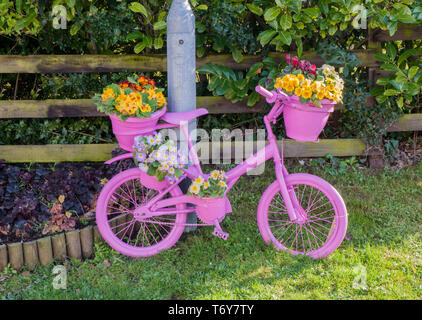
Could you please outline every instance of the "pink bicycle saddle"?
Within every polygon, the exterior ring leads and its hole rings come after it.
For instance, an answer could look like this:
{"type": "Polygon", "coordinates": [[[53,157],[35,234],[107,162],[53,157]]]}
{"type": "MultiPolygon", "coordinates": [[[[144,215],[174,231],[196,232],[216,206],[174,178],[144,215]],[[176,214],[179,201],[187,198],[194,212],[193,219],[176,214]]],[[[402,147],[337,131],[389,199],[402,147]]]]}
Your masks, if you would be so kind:
{"type": "Polygon", "coordinates": [[[168,112],[164,114],[161,118],[161,120],[163,120],[167,122],[168,123],[176,125],[180,125],[181,122],[186,121],[190,121],[203,115],[208,114],[207,110],[203,108],[200,108],[195,110],[184,112],[168,112]]]}

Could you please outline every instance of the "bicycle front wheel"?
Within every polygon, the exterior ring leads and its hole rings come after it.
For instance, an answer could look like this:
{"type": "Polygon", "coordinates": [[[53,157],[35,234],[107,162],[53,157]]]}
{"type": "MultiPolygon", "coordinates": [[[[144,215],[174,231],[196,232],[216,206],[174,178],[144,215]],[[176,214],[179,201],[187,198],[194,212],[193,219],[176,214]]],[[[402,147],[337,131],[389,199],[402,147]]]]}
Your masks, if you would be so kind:
{"type": "MultiPolygon", "coordinates": [[[[186,213],[162,215],[145,219],[136,218],[135,210],[149,201],[161,192],[159,185],[150,179],[156,179],[147,175],[138,168],[134,168],[122,172],[115,176],[105,185],[98,198],[96,210],[96,219],[99,230],[105,241],[115,250],[125,255],[133,257],[147,257],[157,254],[161,251],[170,248],[178,241],[184,230],[184,225],[186,222],[186,213]]],[[[183,194],[179,187],[175,186],[168,194],[164,195],[163,199],[170,197],[182,196],[183,194]]],[[[178,204],[172,209],[185,209],[185,204],[178,204]]]]}
{"type": "Polygon", "coordinates": [[[265,242],[274,244],[277,249],[284,250],[294,254],[300,254],[307,255],[316,259],[326,257],[337,249],[345,237],[348,220],[347,211],[343,200],[337,190],[326,181],[316,176],[308,174],[291,174],[286,179],[286,183],[289,190],[293,190],[303,213],[306,217],[304,222],[298,223],[290,221],[280,190],[278,180],[271,184],[264,193],[260,201],[257,216],[259,230],[265,242]]]}

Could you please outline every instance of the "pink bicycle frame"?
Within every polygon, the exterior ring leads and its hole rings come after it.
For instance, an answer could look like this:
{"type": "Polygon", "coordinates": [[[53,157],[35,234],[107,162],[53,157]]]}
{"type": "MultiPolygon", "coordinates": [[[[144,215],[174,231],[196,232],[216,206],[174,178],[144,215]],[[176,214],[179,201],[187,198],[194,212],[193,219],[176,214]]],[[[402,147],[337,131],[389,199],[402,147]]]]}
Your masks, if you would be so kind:
{"type": "MultiPolygon", "coordinates": [[[[276,138],[271,127],[271,122],[275,123],[277,118],[282,113],[284,96],[275,94],[277,99],[270,98],[268,100],[276,102],[268,115],[264,117],[264,122],[267,130],[269,143],[267,146],[256,153],[231,170],[227,172],[228,189],[226,194],[242,175],[272,158],[274,161],[277,180],[280,186],[280,191],[286,206],[287,212],[291,221],[302,220],[302,217],[298,208],[298,201],[294,192],[293,188],[288,188],[284,178],[289,175],[283,163],[283,157],[280,153],[277,144],[276,138]]],[[[162,208],[182,203],[196,204],[200,200],[193,197],[185,196],[174,197],[160,201],[163,196],[182,181],[183,177],[173,185],[169,187],[149,202],[147,207],[152,211],[150,215],[163,215],[171,213],[182,213],[181,211],[175,210],[168,210],[162,208]]],[[[199,160],[188,134],[187,124],[181,125],[183,133],[187,138],[189,150],[189,156],[194,165],[184,170],[187,177],[194,179],[199,175],[203,175],[199,160]]],[[[182,212],[190,212],[195,211],[187,209],[182,212]]],[[[269,92],[268,94],[274,94],[269,92]]]]}

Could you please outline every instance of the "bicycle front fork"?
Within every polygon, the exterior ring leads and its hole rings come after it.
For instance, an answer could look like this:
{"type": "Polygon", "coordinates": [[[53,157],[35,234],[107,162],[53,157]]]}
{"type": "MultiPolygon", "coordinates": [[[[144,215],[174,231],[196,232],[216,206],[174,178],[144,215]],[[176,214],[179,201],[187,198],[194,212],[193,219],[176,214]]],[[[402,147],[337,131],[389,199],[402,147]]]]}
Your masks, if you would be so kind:
{"type": "Polygon", "coordinates": [[[283,155],[284,151],[284,142],[282,145],[281,152],[281,156],[278,148],[276,138],[272,132],[272,130],[268,130],[270,126],[268,119],[263,118],[267,125],[268,136],[269,143],[273,152],[273,158],[275,166],[276,177],[279,184],[281,194],[285,204],[287,212],[289,216],[290,221],[300,223],[304,222],[306,219],[306,215],[300,206],[293,187],[288,187],[285,178],[289,175],[284,165],[284,159],[283,155]]]}

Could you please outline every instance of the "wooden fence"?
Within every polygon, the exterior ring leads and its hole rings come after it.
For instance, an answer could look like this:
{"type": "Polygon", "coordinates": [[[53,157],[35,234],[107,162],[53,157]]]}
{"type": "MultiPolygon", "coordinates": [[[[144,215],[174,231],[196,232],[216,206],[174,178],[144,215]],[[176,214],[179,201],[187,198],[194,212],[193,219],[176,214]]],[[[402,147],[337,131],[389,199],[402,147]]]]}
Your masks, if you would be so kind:
{"type": "MultiPolygon", "coordinates": [[[[42,55],[30,56],[0,55],[0,73],[54,73],[87,72],[118,72],[124,70],[143,72],[152,71],[167,71],[166,55],[42,55]]],[[[72,161],[104,161],[110,158],[110,153],[117,146],[113,144],[88,144],[84,145],[0,145],[0,159],[4,159],[8,162],[49,162],[72,161]]],[[[25,118],[95,117],[104,116],[96,111],[95,105],[88,99],[75,99],[71,100],[6,100],[0,101],[0,119],[25,118]]],[[[286,143],[285,157],[319,157],[331,153],[336,156],[367,155],[365,143],[357,139],[322,139],[319,144],[309,143],[301,143],[290,141],[286,143]]],[[[394,36],[390,37],[387,31],[379,30],[370,32],[369,39],[370,48],[366,50],[358,50],[354,51],[363,66],[368,67],[372,75],[372,81],[379,75],[380,62],[375,59],[374,55],[379,49],[379,42],[394,40],[414,40],[422,38],[422,25],[401,25],[394,36]]],[[[207,108],[211,114],[234,113],[250,113],[263,112],[262,103],[258,103],[255,107],[248,107],[245,101],[233,104],[222,97],[197,97],[197,108],[207,108]]],[[[262,59],[258,56],[246,56],[241,63],[235,63],[231,55],[209,55],[196,61],[198,67],[210,62],[224,65],[237,70],[245,70],[254,63],[262,59]]],[[[410,114],[402,117],[387,131],[417,131],[422,130],[422,114],[410,114]]],[[[304,52],[303,57],[319,65],[325,62],[314,52],[304,52]]],[[[277,59],[281,59],[281,54],[273,54],[269,55],[277,59]]],[[[215,147],[210,144],[209,148],[215,147]]]]}

